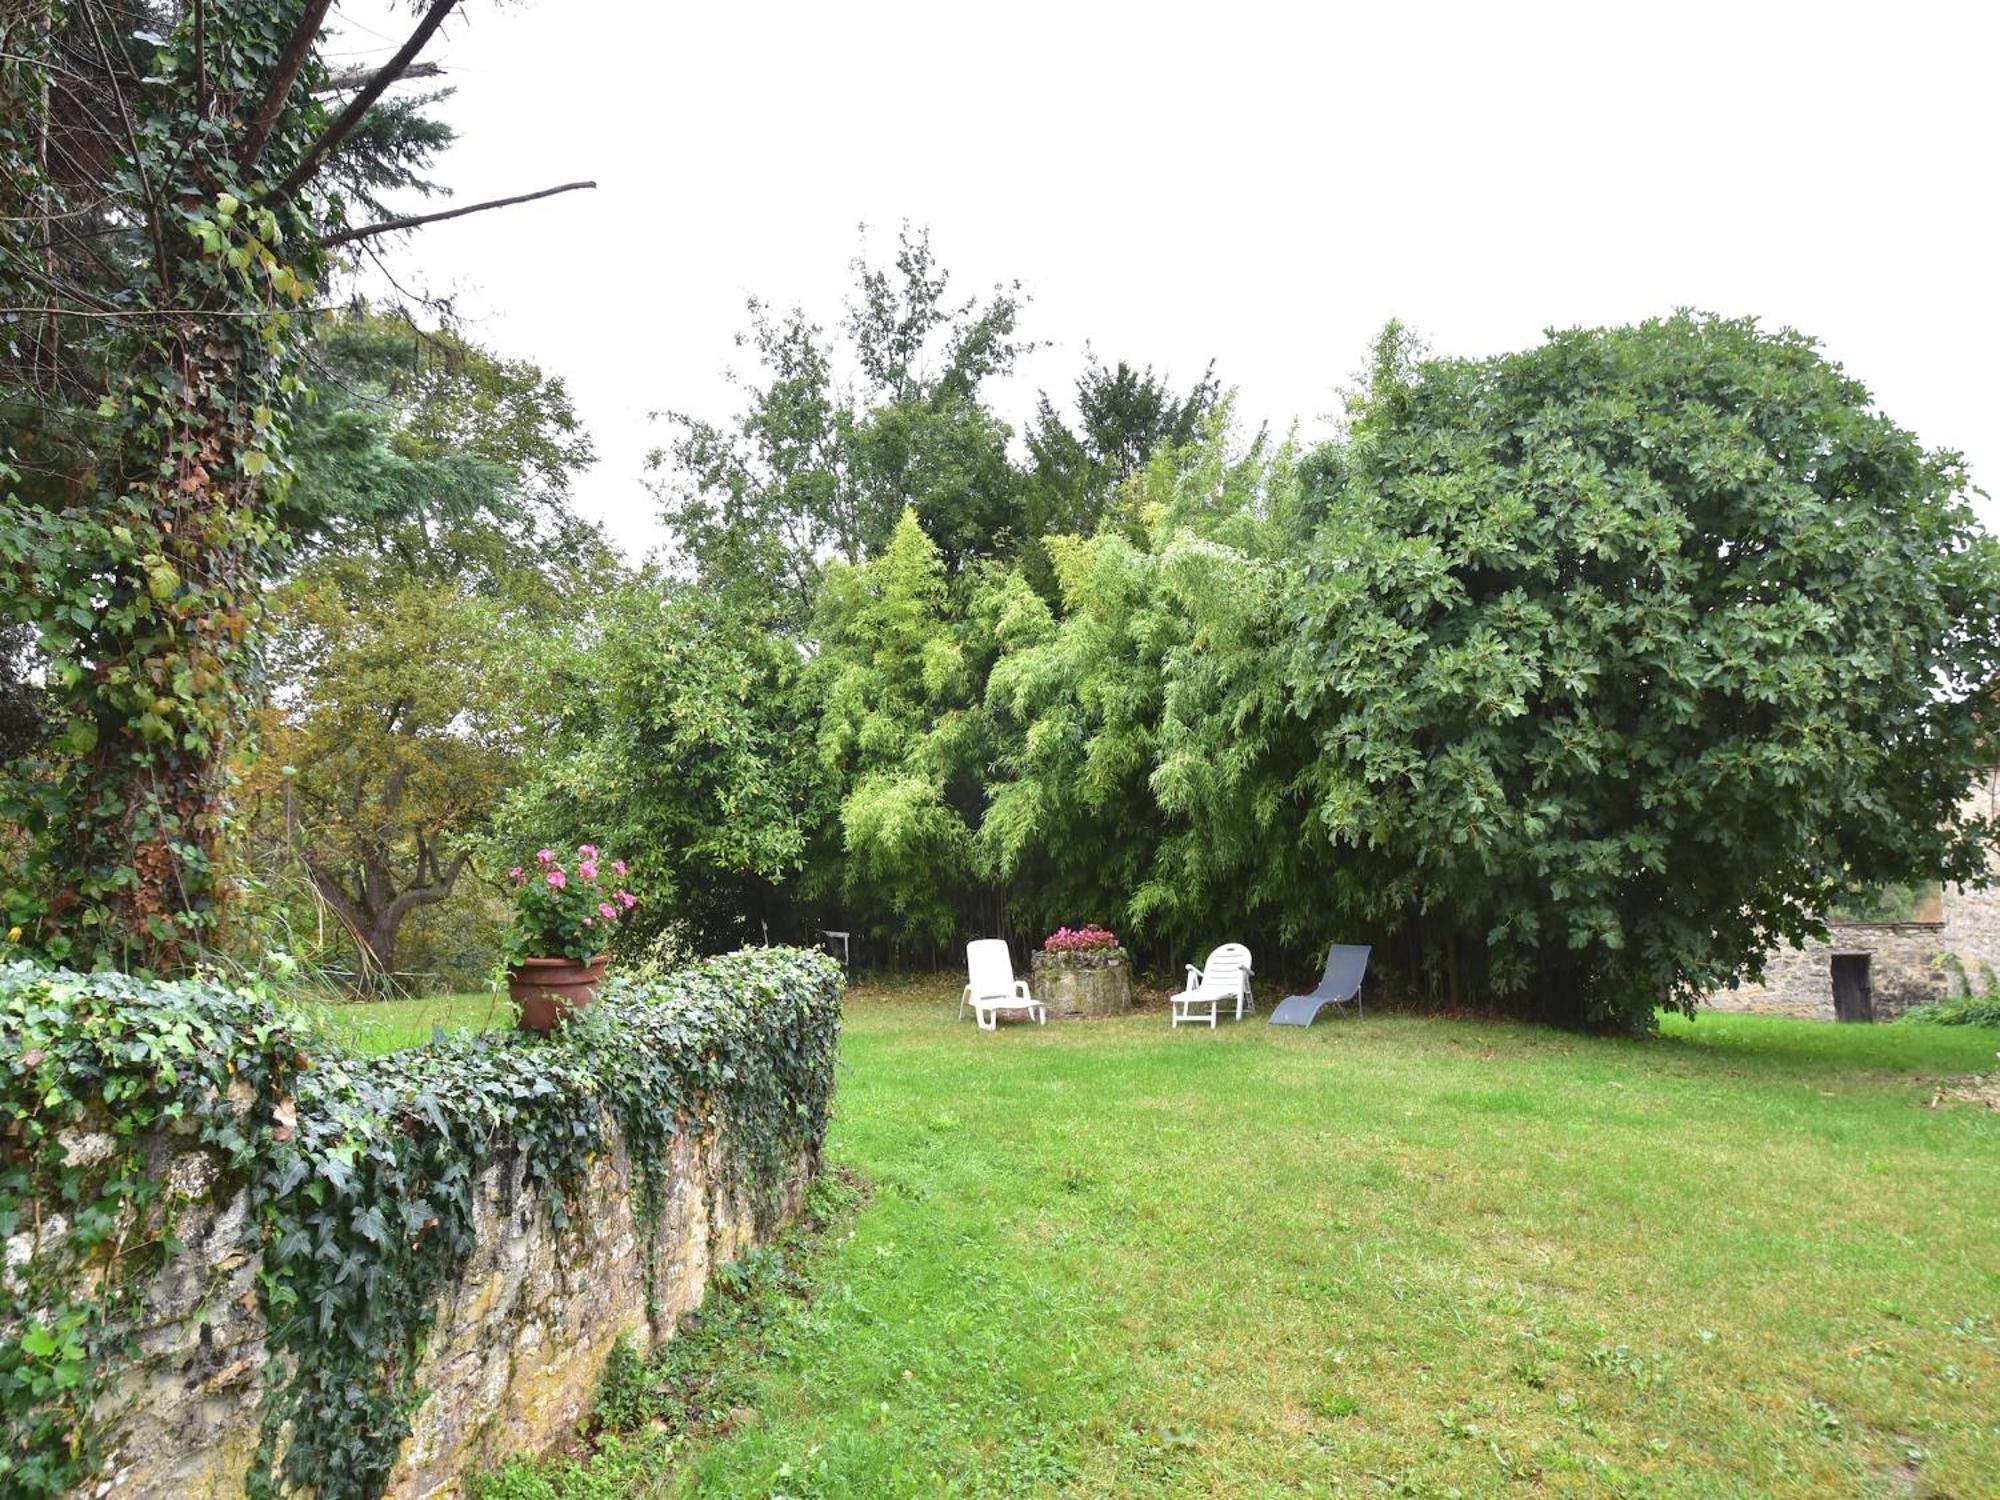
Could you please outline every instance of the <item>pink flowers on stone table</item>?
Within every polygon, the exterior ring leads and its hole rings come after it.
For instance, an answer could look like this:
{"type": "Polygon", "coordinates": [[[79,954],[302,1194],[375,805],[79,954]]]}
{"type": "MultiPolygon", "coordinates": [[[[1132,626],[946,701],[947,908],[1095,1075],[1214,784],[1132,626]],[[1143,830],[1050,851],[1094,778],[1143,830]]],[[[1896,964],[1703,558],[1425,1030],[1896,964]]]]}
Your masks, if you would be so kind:
{"type": "Polygon", "coordinates": [[[515,921],[509,944],[510,958],[564,958],[587,962],[609,946],[610,930],[639,903],[629,890],[600,883],[600,865],[606,863],[620,877],[629,869],[622,860],[603,861],[599,847],[588,843],[577,846],[575,864],[570,864],[548,847],[538,851],[531,866],[514,865],[507,874],[514,889],[515,921]]]}
{"type": "Polygon", "coordinates": [[[1050,953],[1072,953],[1116,950],[1121,946],[1115,936],[1101,926],[1091,924],[1076,930],[1064,926],[1048,937],[1043,944],[1043,951],[1050,953]]]}

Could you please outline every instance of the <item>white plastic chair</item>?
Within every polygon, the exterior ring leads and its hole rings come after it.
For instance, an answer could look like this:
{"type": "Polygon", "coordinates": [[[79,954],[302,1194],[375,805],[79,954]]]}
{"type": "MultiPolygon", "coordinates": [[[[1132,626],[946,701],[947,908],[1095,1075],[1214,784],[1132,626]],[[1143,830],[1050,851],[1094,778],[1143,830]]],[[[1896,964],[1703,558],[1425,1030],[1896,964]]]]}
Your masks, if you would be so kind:
{"type": "Polygon", "coordinates": [[[1248,1009],[1254,1011],[1250,986],[1252,963],[1250,951],[1241,944],[1229,943],[1212,950],[1204,967],[1186,965],[1186,990],[1172,998],[1172,1026],[1177,1028],[1184,1021],[1206,1020],[1213,1030],[1217,1022],[1219,1002],[1233,1002],[1235,1019],[1241,1020],[1248,1009]]]}
{"type": "Polygon", "coordinates": [[[968,942],[966,950],[969,981],[962,992],[959,1019],[963,1017],[967,1004],[973,1007],[978,1028],[990,1031],[996,1029],[997,1013],[1002,1010],[1024,1010],[1039,1024],[1046,1024],[1046,1008],[1034,999],[1026,982],[1014,978],[1008,945],[1004,940],[987,939],[968,942]]]}

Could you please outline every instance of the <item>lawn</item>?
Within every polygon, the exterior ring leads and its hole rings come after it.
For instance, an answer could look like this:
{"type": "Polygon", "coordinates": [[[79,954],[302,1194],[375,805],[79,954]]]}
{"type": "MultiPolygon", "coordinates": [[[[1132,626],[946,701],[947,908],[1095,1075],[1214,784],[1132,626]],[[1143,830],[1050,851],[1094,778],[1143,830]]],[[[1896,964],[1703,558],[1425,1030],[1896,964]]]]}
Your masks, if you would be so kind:
{"type": "Polygon", "coordinates": [[[1993,1495],[2000,1475],[2000,1113],[1930,1105],[1932,1079],[1993,1067],[1994,1033],[1923,1027],[1861,1028],[1710,1015],[1646,1042],[1591,1040],[1521,1026],[1374,1016],[1297,1031],[1256,1024],[1170,1032],[1161,1014],[978,1034],[939,987],[851,997],[831,1155],[872,1184],[872,1201],[815,1256],[815,1296],[792,1304],[726,1430],[692,1444],[644,1435],[592,1469],[548,1467],[507,1494],[902,1495],[1993,1495]]]}
{"type": "Polygon", "coordinates": [[[305,1009],[365,1052],[382,1053],[428,1042],[439,1028],[448,1033],[461,1028],[477,1031],[513,1023],[513,1011],[506,995],[496,992],[468,992],[427,998],[373,1002],[305,1003],[305,1009]]]}

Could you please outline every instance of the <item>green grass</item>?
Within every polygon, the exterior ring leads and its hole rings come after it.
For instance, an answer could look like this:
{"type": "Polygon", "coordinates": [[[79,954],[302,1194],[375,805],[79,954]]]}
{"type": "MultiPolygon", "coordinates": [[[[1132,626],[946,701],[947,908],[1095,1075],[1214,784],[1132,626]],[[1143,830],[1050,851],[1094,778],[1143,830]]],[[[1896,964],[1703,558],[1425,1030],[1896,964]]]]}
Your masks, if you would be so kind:
{"type": "Polygon", "coordinates": [[[475,1031],[513,1024],[511,1004],[503,993],[470,992],[429,998],[373,1002],[351,1001],[321,1005],[309,1003],[306,1008],[364,1052],[383,1053],[431,1041],[436,1026],[449,1033],[461,1027],[475,1031]]]}
{"type": "Polygon", "coordinates": [[[1297,1031],[1252,1024],[1170,1032],[1162,1015],[977,1033],[938,987],[851,999],[831,1156],[872,1183],[873,1201],[818,1254],[812,1300],[792,1303],[726,1430],[697,1441],[639,1431],[588,1466],[513,1473],[508,1496],[687,1495],[1993,1495],[2000,1461],[2000,1113],[1929,1106],[1932,1079],[1993,1068],[1992,1035],[1931,1027],[1862,1028],[1711,1015],[1646,1042],[1593,1040],[1512,1025],[1370,1016],[1297,1031]]]}

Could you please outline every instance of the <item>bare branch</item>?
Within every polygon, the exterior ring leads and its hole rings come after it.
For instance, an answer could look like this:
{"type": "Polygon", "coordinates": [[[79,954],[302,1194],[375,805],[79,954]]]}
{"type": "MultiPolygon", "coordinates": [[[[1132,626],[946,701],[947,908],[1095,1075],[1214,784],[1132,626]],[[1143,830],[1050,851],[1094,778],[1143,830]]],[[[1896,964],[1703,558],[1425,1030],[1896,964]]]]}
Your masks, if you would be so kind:
{"type": "MultiPolygon", "coordinates": [[[[349,91],[360,87],[375,76],[375,70],[363,67],[344,70],[330,75],[324,83],[314,91],[317,97],[349,91]]],[[[441,77],[445,71],[441,65],[433,62],[416,62],[406,68],[397,81],[441,77]]]]}
{"type": "Polygon", "coordinates": [[[271,77],[259,106],[252,118],[238,158],[245,175],[251,171],[266,145],[305,61],[310,54],[332,0],[308,0],[271,77]]]}
{"type": "Polygon", "coordinates": [[[398,231],[494,209],[532,201],[578,190],[593,189],[598,185],[593,181],[579,181],[530,193],[468,205],[434,213],[406,217],[341,230],[322,239],[321,244],[330,248],[377,235],[398,231]]]}
{"type": "Polygon", "coordinates": [[[149,234],[162,293],[171,294],[172,279],[163,238],[166,227],[146,164],[117,65],[99,27],[94,0],[86,0],[81,8],[100,59],[122,123],[133,169],[147,203],[149,234]]]}
{"type": "Polygon", "coordinates": [[[403,46],[349,101],[343,110],[311,146],[277,190],[277,198],[288,198],[313,178],[323,164],[326,157],[342,143],[384,91],[406,71],[459,0],[432,0],[431,6],[403,46]]]}
{"type": "Polygon", "coordinates": [[[205,0],[193,0],[193,28],[196,74],[196,114],[204,119],[207,115],[209,92],[206,56],[205,0]]]}

